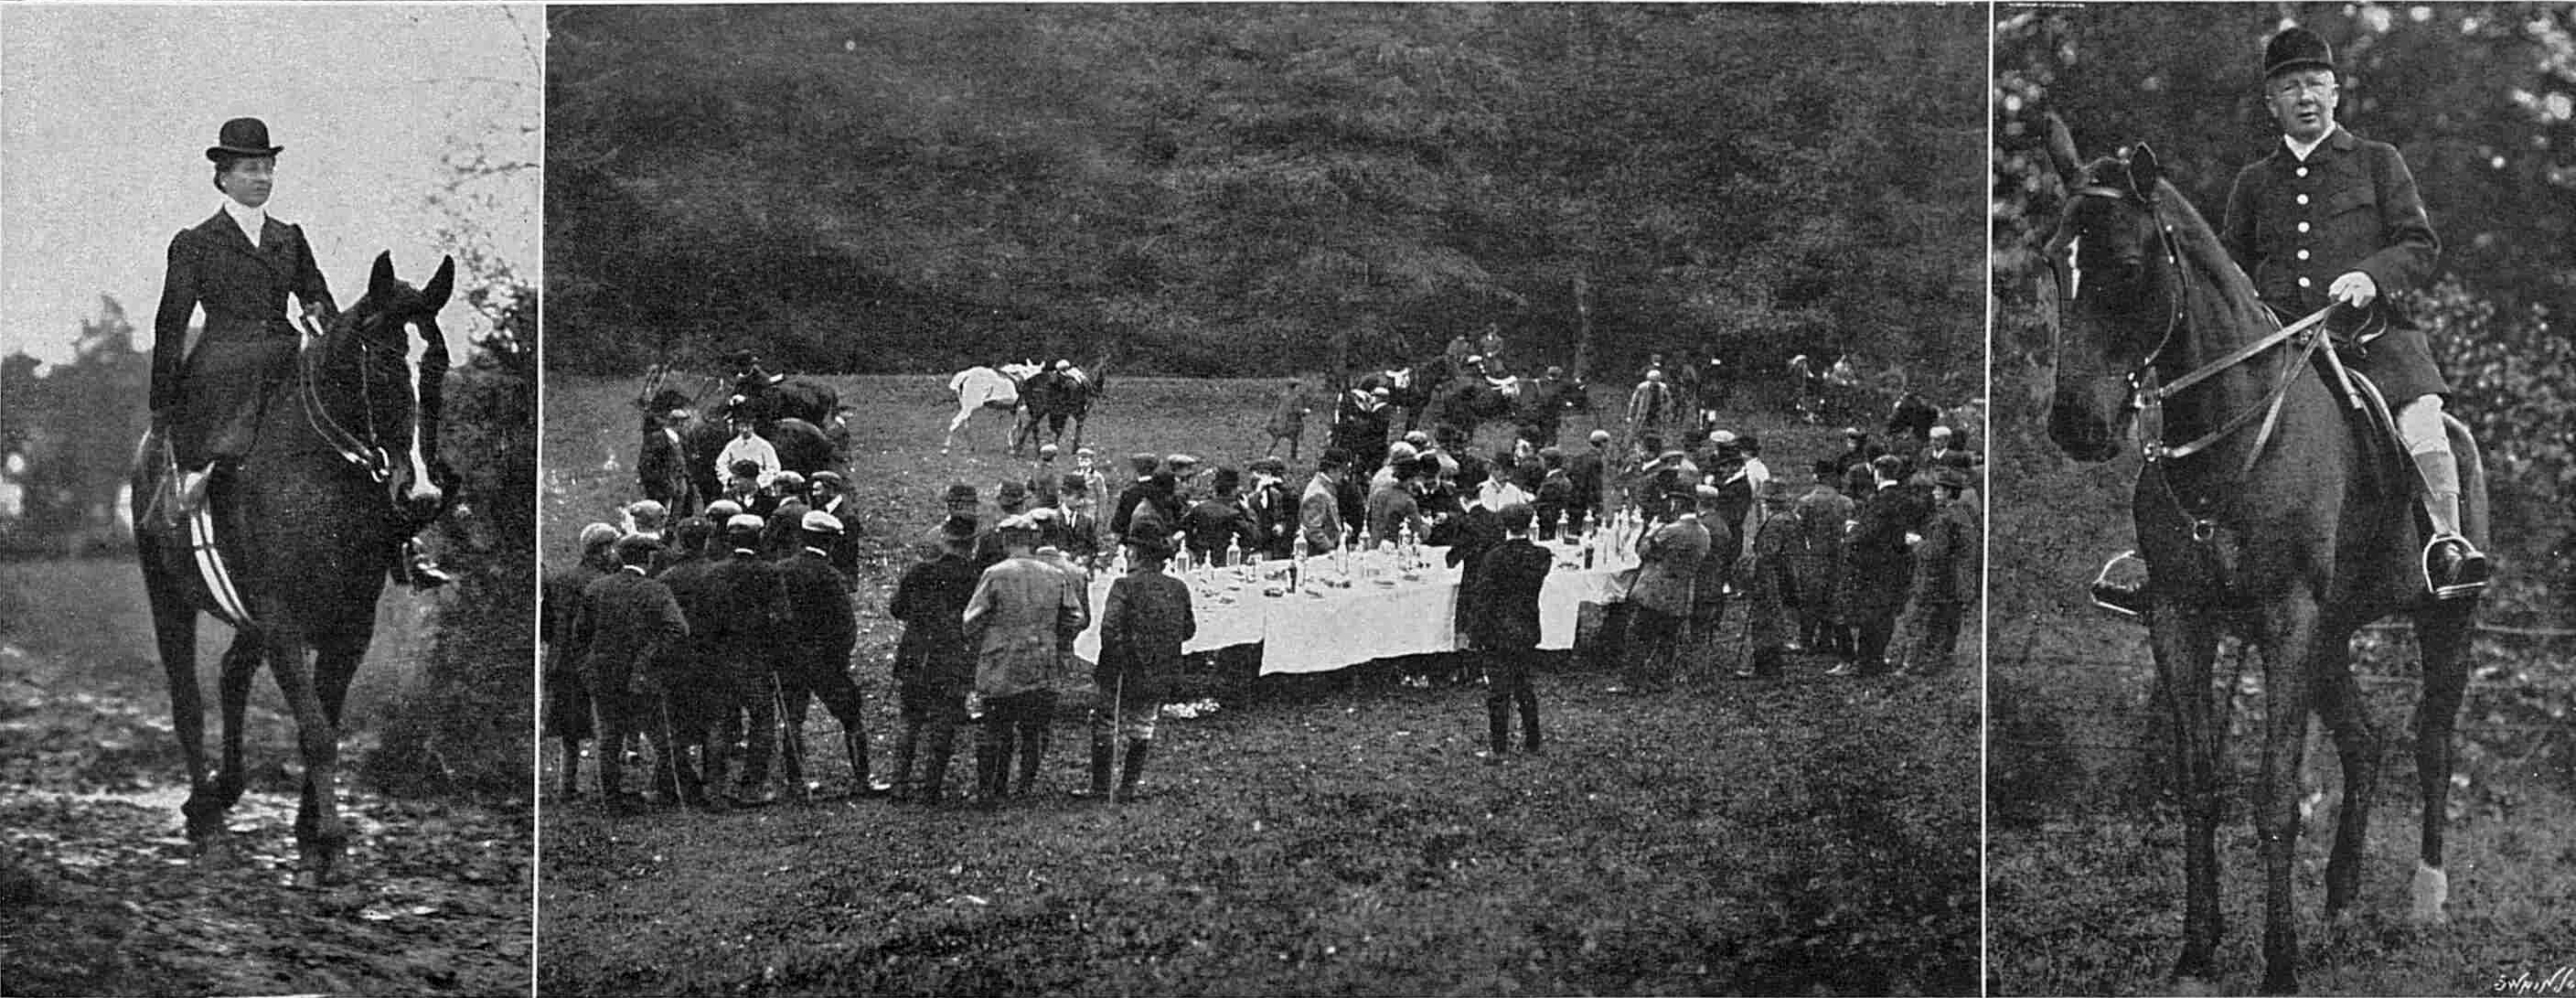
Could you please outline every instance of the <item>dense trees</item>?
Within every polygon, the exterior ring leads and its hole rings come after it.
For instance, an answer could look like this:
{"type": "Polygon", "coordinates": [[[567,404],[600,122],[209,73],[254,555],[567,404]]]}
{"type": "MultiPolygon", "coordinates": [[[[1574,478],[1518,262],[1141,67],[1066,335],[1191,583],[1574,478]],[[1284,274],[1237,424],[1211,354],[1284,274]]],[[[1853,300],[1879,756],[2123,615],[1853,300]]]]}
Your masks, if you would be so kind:
{"type": "Polygon", "coordinates": [[[1651,349],[1720,349],[1746,364],[1849,349],[1870,366],[1900,365],[1974,395],[1980,340],[1976,90],[1984,55],[1980,12],[1969,8],[1515,5],[1145,6],[1056,8],[900,7],[561,9],[551,14],[547,268],[555,307],[546,362],[554,369],[622,373],[664,356],[694,363],[733,343],[755,343],[790,366],[838,372],[935,369],[1027,353],[1091,357],[1114,348],[1131,370],[1248,375],[1415,359],[1492,322],[1532,359],[1570,363],[1587,328],[1600,362],[1628,366],[1651,349]]]}

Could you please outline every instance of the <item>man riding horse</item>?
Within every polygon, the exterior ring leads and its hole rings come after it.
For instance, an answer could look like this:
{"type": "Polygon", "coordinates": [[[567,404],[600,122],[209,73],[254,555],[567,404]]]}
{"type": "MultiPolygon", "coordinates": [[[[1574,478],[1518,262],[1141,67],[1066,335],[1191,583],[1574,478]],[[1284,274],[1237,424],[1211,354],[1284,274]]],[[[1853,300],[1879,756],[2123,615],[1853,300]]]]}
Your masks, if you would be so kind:
{"type": "MultiPolygon", "coordinates": [[[[2425,332],[2388,295],[2420,286],[2433,271],[2440,247],[2408,167],[2395,146],[2360,138],[2337,124],[2338,74],[2329,44],[2312,31],[2292,26],[2266,45],[2263,100],[2283,134],[2281,148],[2240,170],[2229,193],[2219,234],[2228,253],[2254,284],[2262,302],[2285,321],[2339,305],[2332,323],[2344,361],[2373,381],[2395,415],[2397,434],[2423,484],[2422,505],[2433,529],[2421,557],[2428,591],[2445,600],[2474,594],[2488,583],[2488,561],[2461,532],[2459,469],[2443,422],[2443,396],[2449,388],[2433,361],[2425,332]]],[[[2114,608],[2134,611],[2135,590],[2117,580],[2138,575],[2133,551],[2105,567],[2099,597],[2114,608]]]]}

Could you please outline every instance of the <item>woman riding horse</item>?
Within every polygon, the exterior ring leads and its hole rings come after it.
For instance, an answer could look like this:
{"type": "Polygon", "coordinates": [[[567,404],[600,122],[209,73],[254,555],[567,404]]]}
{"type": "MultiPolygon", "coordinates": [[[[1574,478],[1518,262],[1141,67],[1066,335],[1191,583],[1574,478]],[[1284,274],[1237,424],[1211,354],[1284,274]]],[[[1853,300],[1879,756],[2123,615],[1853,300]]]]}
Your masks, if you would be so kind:
{"type": "MultiPolygon", "coordinates": [[[[204,150],[214,168],[213,185],[228,198],[214,215],[173,237],[168,250],[165,282],[156,315],[149,398],[154,433],[169,446],[183,473],[165,518],[173,523],[204,502],[210,485],[229,477],[252,446],[263,407],[288,377],[300,337],[286,310],[288,295],[299,299],[304,317],[326,327],[337,317],[337,307],[300,226],[269,218],[265,209],[273,191],[276,157],[285,147],[272,144],[264,121],[241,117],[222,124],[217,144],[204,150]],[[189,320],[201,304],[206,312],[205,330],[192,351],[186,344],[189,320]]],[[[451,580],[405,539],[406,559],[396,564],[396,579],[425,590],[451,580]]],[[[433,348],[439,370],[445,369],[444,342],[433,348]]]]}

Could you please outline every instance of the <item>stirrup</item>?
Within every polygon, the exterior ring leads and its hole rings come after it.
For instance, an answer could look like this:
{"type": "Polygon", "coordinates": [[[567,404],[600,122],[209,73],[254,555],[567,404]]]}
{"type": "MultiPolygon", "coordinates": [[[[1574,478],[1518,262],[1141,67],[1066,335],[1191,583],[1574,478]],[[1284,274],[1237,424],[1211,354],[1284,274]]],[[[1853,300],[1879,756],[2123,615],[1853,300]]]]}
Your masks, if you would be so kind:
{"type": "Polygon", "coordinates": [[[2089,587],[2091,602],[2097,607],[2132,619],[2143,618],[2147,606],[2146,590],[2148,578],[2147,565],[2135,550],[2125,551],[2106,562],[2089,587]]]}
{"type": "Polygon", "coordinates": [[[2426,590],[2438,600],[2450,600],[2475,596],[2486,588],[2490,579],[2488,559],[2459,533],[2443,533],[2426,542],[2419,563],[2426,590]]]}

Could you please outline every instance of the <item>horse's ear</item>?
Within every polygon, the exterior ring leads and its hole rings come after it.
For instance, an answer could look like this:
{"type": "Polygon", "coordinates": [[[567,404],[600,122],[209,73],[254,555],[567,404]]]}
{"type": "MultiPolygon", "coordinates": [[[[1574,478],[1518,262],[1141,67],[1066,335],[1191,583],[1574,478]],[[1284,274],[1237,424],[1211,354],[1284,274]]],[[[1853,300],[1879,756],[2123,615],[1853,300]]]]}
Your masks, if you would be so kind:
{"type": "Polygon", "coordinates": [[[433,313],[443,308],[452,293],[454,281],[455,265],[452,256],[444,257],[442,263],[427,286],[423,290],[426,308],[433,313]]]}
{"type": "Polygon", "coordinates": [[[2159,160],[2150,146],[2142,142],[2135,147],[2128,160],[2128,169],[2134,193],[2140,200],[2151,201],[2155,199],[2158,186],[2163,177],[2163,171],[2159,160]]]}
{"type": "Polygon", "coordinates": [[[373,263],[369,280],[369,297],[381,303],[385,296],[390,294],[397,281],[389,250],[380,253],[373,263]]]}
{"type": "Polygon", "coordinates": [[[2047,147],[2051,161],[2061,178],[2070,187],[2077,186],[2081,180],[2082,165],[2070,132],[2062,119],[2051,111],[2046,117],[2048,124],[2047,147]]]}

